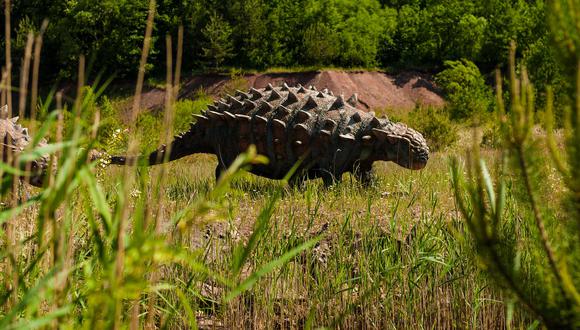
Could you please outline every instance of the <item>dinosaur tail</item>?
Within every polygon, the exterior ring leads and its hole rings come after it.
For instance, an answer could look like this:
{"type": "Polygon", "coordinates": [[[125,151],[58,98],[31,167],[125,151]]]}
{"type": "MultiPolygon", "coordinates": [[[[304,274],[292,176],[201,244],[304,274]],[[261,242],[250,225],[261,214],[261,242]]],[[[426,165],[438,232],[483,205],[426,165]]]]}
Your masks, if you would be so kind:
{"type": "Polygon", "coordinates": [[[123,165],[135,164],[144,165],[155,165],[179,159],[183,157],[197,153],[213,153],[213,149],[209,145],[205,144],[201,138],[196,133],[196,124],[189,131],[182,135],[175,137],[168,149],[165,144],[147,156],[143,155],[135,156],[112,156],[110,160],[110,164],[123,165]]]}

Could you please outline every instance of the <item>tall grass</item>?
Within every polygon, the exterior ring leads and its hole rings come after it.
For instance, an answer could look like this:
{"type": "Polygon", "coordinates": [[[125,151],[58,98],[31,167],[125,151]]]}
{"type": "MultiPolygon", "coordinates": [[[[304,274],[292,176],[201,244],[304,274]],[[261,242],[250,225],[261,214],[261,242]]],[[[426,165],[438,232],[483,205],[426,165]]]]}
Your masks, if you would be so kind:
{"type": "MultiPolygon", "coordinates": [[[[5,197],[12,201],[0,214],[0,223],[7,225],[2,246],[2,280],[5,284],[0,290],[1,319],[0,328],[34,328],[78,323],[87,327],[152,327],[189,324],[194,329],[197,321],[190,302],[195,291],[190,286],[200,281],[214,281],[228,291],[228,299],[232,299],[251,287],[254,282],[314,244],[315,240],[307,240],[271,259],[264,266],[251,273],[251,279],[239,278],[239,271],[245,264],[255,245],[239,244],[233,256],[238,260],[230,273],[219,273],[210,269],[199,252],[187,248],[177,237],[188,232],[200,216],[209,211],[213,201],[227,193],[230,182],[244,166],[264,160],[252,150],[241,156],[212,190],[200,195],[179,213],[165,218],[164,194],[159,190],[164,184],[164,166],[151,179],[133,166],[127,167],[115,187],[106,194],[94,173],[97,163],[91,161],[90,151],[94,145],[101,113],[94,106],[102,88],[85,89],[84,59],[80,56],[77,96],[70,112],[61,107],[61,96],[57,94],[57,109],[46,117],[29,149],[16,154],[15,168],[10,167],[11,161],[1,166],[4,171],[21,175],[19,168],[25,169],[31,160],[41,156],[51,157],[57,171],[49,171],[43,188],[27,198],[17,176],[6,175],[1,187],[5,197]],[[161,280],[165,268],[179,270],[189,281],[184,290],[182,283],[161,280]],[[40,138],[56,126],[57,142],[37,148],[40,138]],[[72,123],[64,138],[64,113],[72,113],[72,123]],[[164,298],[164,291],[172,296],[172,301],[160,308],[156,302],[159,297],[164,298]],[[176,308],[170,309],[176,302],[185,313],[176,321],[170,321],[179,313],[176,308]],[[86,127],[81,119],[93,115],[92,126],[86,127]],[[140,313],[141,305],[145,305],[146,318],[140,313]],[[167,230],[160,231],[161,220],[165,222],[167,230]]],[[[171,43],[168,36],[168,73],[165,118],[161,141],[167,141],[172,131],[174,100],[179,83],[179,73],[173,74],[171,43]]],[[[156,2],[151,1],[146,37],[131,120],[136,121],[156,2]]],[[[33,36],[29,36],[21,79],[20,100],[25,101],[33,36]]],[[[253,235],[259,236],[272,214],[265,210],[253,235]]],[[[9,73],[2,83],[3,95],[12,95],[9,73]]],[[[183,35],[180,31],[176,71],[180,69],[183,35]]],[[[129,154],[138,151],[138,138],[129,138],[129,154]]],[[[6,17],[9,22],[10,5],[6,2],[6,17]]],[[[40,47],[42,38],[36,37],[36,48],[40,47]]],[[[20,112],[24,113],[25,102],[20,102],[20,112]]],[[[278,199],[272,197],[268,211],[278,199]]]]}
{"type": "Polygon", "coordinates": [[[456,200],[476,244],[475,252],[489,271],[489,275],[548,327],[553,328],[578,328],[580,324],[580,274],[578,270],[578,226],[580,219],[580,180],[578,166],[580,162],[580,56],[578,52],[580,29],[578,11],[579,1],[564,1],[557,0],[549,4],[552,33],[562,59],[575,63],[576,89],[569,98],[576,100],[575,106],[563,109],[564,116],[563,139],[559,144],[553,132],[554,124],[553,95],[550,88],[547,92],[547,105],[545,115],[546,136],[543,140],[534,135],[535,115],[535,93],[524,66],[520,68],[518,76],[515,58],[515,43],[511,46],[509,81],[510,100],[509,107],[504,106],[501,74],[497,74],[498,121],[501,133],[501,159],[495,164],[498,169],[496,176],[490,175],[485,161],[481,158],[478,146],[474,146],[468,165],[469,179],[465,179],[456,160],[452,167],[452,171],[456,200]],[[551,161],[539,156],[537,150],[542,146],[550,151],[551,161]],[[520,213],[514,213],[513,208],[518,208],[520,213]]]}
{"type": "MultiPolygon", "coordinates": [[[[101,97],[107,82],[86,87],[83,59],[79,65],[77,97],[73,105],[64,105],[61,94],[51,95],[38,103],[42,119],[29,149],[19,153],[16,165],[2,164],[1,170],[9,174],[26,172],[27,161],[46,154],[55,162],[42,189],[31,188],[12,175],[3,175],[0,188],[4,201],[0,215],[1,232],[0,261],[0,328],[242,328],[519,328],[535,324],[537,317],[520,307],[511,295],[505,295],[477,266],[479,261],[471,254],[478,245],[465,234],[468,230],[455,203],[448,176],[447,153],[435,153],[425,171],[410,172],[390,164],[377,164],[378,182],[372,189],[363,188],[348,175],[342,183],[325,190],[320,182],[311,182],[301,189],[291,189],[285,184],[250,176],[242,170],[266,160],[250,147],[216,183],[213,178],[215,159],[203,154],[153,168],[101,166],[104,162],[91,160],[91,149],[102,145],[107,126],[117,128],[121,120],[113,103],[101,97]],[[37,147],[41,137],[52,134],[53,142],[43,147],[37,147]]],[[[149,41],[153,32],[155,1],[151,1],[143,54],[128,128],[123,152],[134,154],[150,141],[167,142],[174,130],[183,130],[188,122],[173,120],[197,109],[199,103],[175,101],[180,83],[182,32],[178,32],[175,65],[172,39],[167,37],[166,102],[162,120],[151,120],[152,125],[138,125],[144,115],[139,108],[149,41]]],[[[518,199],[521,194],[517,186],[506,186],[507,209],[515,220],[525,208],[518,199]]],[[[33,37],[33,77],[21,91],[31,84],[31,98],[35,97],[42,32],[33,37]]],[[[509,224],[505,227],[530,242],[535,236],[509,224]]],[[[495,150],[483,150],[480,156],[493,162],[500,157],[495,150]]],[[[12,85],[2,78],[3,100],[12,85]]],[[[462,144],[448,153],[462,152],[462,144]]],[[[521,267],[533,267],[520,258],[521,267]]],[[[545,183],[558,184],[549,177],[545,183]]],[[[38,104],[32,103],[33,114],[38,104]]]]}
{"type": "MultiPolygon", "coordinates": [[[[566,126],[563,130],[565,157],[553,134],[552,92],[548,90],[546,115],[548,132],[543,140],[533,134],[535,109],[533,88],[523,67],[520,76],[516,75],[515,45],[512,45],[510,56],[510,77],[509,81],[511,101],[507,114],[503,102],[501,75],[498,73],[497,83],[502,146],[500,158],[494,164],[498,170],[495,176],[491,175],[477,145],[471,150],[468,166],[469,179],[465,179],[461,168],[456,159],[452,165],[452,175],[457,203],[475,242],[476,252],[492,277],[530,311],[538,317],[550,328],[578,328],[580,324],[580,295],[577,290],[580,279],[577,267],[579,254],[577,242],[580,209],[578,177],[574,175],[580,156],[578,149],[580,142],[580,103],[576,105],[575,114],[568,110],[566,126]],[[553,163],[544,157],[539,157],[538,151],[542,146],[550,151],[553,163]]],[[[580,66],[578,74],[576,98],[580,100],[580,66]]]]}

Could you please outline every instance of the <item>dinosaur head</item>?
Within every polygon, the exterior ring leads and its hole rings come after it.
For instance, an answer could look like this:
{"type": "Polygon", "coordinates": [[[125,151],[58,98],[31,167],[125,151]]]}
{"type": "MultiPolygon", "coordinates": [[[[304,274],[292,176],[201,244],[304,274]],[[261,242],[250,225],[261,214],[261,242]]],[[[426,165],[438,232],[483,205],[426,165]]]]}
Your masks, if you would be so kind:
{"type": "Polygon", "coordinates": [[[429,156],[429,149],[423,135],[401,123],[389,122],[379,128],[374,128],[373,133],[379,143],[376,149],[378,159],[388,161],[392,161],[405,168],[416,170],[420,170],[426,166],[429,156]]]}

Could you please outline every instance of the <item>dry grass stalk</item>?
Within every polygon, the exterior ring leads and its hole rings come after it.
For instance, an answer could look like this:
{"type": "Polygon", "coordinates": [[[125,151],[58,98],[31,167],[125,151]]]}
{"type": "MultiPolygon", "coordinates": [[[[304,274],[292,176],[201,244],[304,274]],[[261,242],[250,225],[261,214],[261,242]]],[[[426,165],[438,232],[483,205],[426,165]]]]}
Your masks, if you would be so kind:
{"type": "MultiPolygon", "coordinates": [[[[48,20],[45,19],[42,24],[40,31],[37,35],[35,39],[34,53],[33,68],[32,76],[31,97],[30,117],[33,124],[36,119],[37,114],[36,113],[37,109],[38,87],[41,51],[42,49],[44,31],[46,31],[48,24],[48,20]]],[[[35,135],[34,134],[35,125],[31,125],[31,135],[35,135]]]]}
{"type": "MultiPolygon", "coordinates": [[[[145,68],[151,44],[151,39],[156,8],[156,0],[150,0],[149,5],[149,9],[144,40],[137,79],[133,105],[130,117],[131,133],[129,140],[127,153],[131,155],[135,154],[139,149],[139,142],[136,136],[136,122],[140,107],[145,72],[145,68]]],[[[115,264],[115,286],[122,281],[125,255],[125,238],[127,223],[131,208],[128,202],[128,198],[134,183],[135,169],[136,164],[132,163],[125,167],[124,176],[123,189],[125,198],[121,215],[118,226],[117,245],[117,252],[115,264]]],[[[119,329],[121,325],[122,317],[122,303],[117,301],[116,306],[114,328],[119,329]]],[[[133,303],[133,308],[138,309],[139,302],[133,303]]]]}

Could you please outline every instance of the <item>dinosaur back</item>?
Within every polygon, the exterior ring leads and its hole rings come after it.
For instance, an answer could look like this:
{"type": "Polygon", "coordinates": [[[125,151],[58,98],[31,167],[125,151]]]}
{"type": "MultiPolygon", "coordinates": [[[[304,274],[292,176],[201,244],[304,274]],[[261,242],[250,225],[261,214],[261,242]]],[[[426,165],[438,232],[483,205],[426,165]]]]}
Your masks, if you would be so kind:
{"type": "Polygon", "coordinates": [[[227,165],[240,153],[246,150],[250,144],[255,144],[259,153],[271,159],[268,165],[255,168],[253,172],[271,178],[280,178],[301,158],[304,167],[317,167],[342,172],[355,160],[360,159],[365,148],[371,147],[374,137],[369,133],[373,127],[381,127],[381,121],[372,115],[356,108],[356,94],[347,100],[342,95],[336,96],[326,89],[319,91],[314,87],[306,88],[300,85],[292,87],[285,84],[279,87],[268,86],[262,89],[251,88],[248,92],[239,91],[215,102],[198,119],[198,128],[206,130],[205,138],[211,143],[220,161],[227,165]]]}

